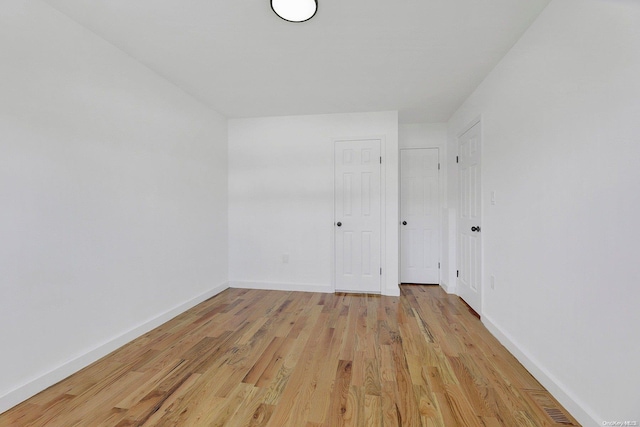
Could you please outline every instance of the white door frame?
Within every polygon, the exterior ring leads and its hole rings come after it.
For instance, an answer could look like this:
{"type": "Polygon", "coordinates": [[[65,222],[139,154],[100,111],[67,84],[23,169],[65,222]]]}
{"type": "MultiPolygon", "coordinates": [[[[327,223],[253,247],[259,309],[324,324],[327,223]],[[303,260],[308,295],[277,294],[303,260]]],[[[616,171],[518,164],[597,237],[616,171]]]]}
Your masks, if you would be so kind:
{"type": "MultiPolygon", "coordinates": [[[[459,211],[461,207],[459,206],[460,198],[460,189],[459,170],[456,163],[456,170],[457,190],[456,194],[457,202],[457,211],[455,225],[456,229],[454,238],[456,262],[454,268],[454,277],[456,285],[456,294],[460,296],[460,290],[458,286],[458,278],[456,272],[459,268],[460,249],[459,244],[459,233],[460,229],[459,218],[460,218],[459,211]]],[[[459,154],[461,137],[475,126],[479,125],[480,145],[482,148],[484,139],[482,121],[482,117],[478,116],[473,120],[458,133],[456,137],[456,153],[459,154]]],[[[480,303],[478,314],[482,316],[482,311],[484,288],[483,284],[484,270],[484,239],[480,236],[480,270],[478,280],[480,303]]],[[[482,179],[482,152],[481,150],[480,161],[481,166],[480,175],[480,189],[479,193],[480,203],[480,217],[482,221],[484,206],[483,202],[482,179]]]]}
{"type": "Polygon", "coordinates": [[[380,294],[384,294],[383,290],[386,284],[385,278],[387,269],[385,247],[386,249],[386,141],[384,136],[378,135],[366,137],[332,138],[333,152],[332,163],[333,163],[332,172],[333,189],[332,214],[332,221],[330,225],[331,235],[331,286],[334,293],[336,292],[336,258],[335,225],[337,220],[335,216],[336,206],[335,200],[336,198],[335,173],[335,154],[337,142],[345,142],[371,140],[376,140],[380,141],[380,151],[382,158],[380,173],[381,184],[380,188],[381,194],[380,230],[381,244],[380,250],[381,252],[380,257],[382,271],[380,289],[380,294]]]}

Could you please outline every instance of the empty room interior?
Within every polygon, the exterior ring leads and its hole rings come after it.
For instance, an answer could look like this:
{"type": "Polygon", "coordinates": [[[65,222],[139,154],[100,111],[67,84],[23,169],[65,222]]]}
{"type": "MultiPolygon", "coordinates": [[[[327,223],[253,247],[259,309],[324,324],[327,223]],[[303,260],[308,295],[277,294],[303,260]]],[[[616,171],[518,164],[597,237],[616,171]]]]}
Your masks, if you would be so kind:
{"type": "Polygon", "coordinates": [[[130,426],[137,425],[250,426],[481,426],[640,425],[640,31],[639,0],[403,0],[298,0],[207,1],[138,0],[4,0],[0,8],[0,426],[130,426]],[[287,15],[284,8],[293,5],[309,15],[287,15]]]}

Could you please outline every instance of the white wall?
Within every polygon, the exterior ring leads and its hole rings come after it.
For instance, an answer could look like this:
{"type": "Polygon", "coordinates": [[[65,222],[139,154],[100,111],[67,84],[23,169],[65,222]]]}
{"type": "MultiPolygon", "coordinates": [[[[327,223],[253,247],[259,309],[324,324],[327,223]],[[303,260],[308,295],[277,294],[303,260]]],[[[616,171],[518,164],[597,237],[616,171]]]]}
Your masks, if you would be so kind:
{"type": "Polygon", "coordinates": [[[110,45],[37,0],[4,1],[0,13],[0,252],[0,412],[225,287],[227,279],[227,214],[226,119],[208,109],[110,45]]]}
{"type": "MultiPolygon", "coordinates": [[[[410,148],[438,148],[442,151],[446,148],[447,138],[447,123],[433,123],[427,124],[420,123],[418,124],[399,124],[399,149],[410,148]]],[[[443,158],[441,152],[441,162],[443,158]]]]}
{"type": "MultiPolygon", "coordinates": [[[[483,181],[484,297],[482,312],[484,322],[564,404],[585,425],[602,425],[602,421],[640,421],[640,372],[638,368],[640,316],[639,208],[640,204],[640,2],[628,0],[553,0],[535,23],[449,122],[449,150],[456,152],[456,135],[478,115],[482,115],[483,143],[483,181]],[[497,205],[487,203],[491,190],[497,191],[497,205]],[[486,287],[490,275],[496,275],[496,290],[486,287]]],[[[450,200],[455,201],[456,185],[451,185],[450,200]]],[[[455,155],[450,157],[449,166],[454,170],[455,155]]]]}
{"type": "Polygon", "coordinates": [[[397,112],[371,113],[276,117],[229,120],[229,277],[231,286],[332,292],[332,238],[334,231],[333,190],[334,139],[344,138],[383,137],[386,149],[384,156],[386,200],[386,237],[383,293],[398,295],[398,131],[397,112]],[[283,263],[283,254],[289,254],[289,263],[283,263]]]}

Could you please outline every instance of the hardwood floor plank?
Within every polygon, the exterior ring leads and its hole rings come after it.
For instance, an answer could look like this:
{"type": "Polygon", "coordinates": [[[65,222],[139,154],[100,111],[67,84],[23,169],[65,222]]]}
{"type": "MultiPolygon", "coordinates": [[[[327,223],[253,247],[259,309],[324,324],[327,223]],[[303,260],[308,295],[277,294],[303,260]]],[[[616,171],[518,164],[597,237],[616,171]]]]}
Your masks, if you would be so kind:
{"type": "Polygon", "coordinates": [[[275,354],[282,345],[285,339],[281,337],[276,336],[271,341],[265,350],[264,350],[245,376],[242,381],[243,382],[255,385],[262,376],[265,370],[275,356],[275,354]]]}
{"type": "Polygon", "coordinates": [[[381,394],[381,377],[379,371],[379,364],[377,360],[373,359],[365,359],[365,373],[364,390],[366,395],[379,397],[381,394]]]}
{"type": "Polygon", "coordinates": [[[383,426],[388,427],[401,427],[403,426],[401,417],[396,400],[395,385],[394,381],[383,381],[381,389],[381,413],[383,426]]]}
{"type": "Polygon", "coordinates": [[[166,426],[192,426],[205,425],[204,422],[214,416],[217,411],[213,409],[225,403],[225,399],[215,396],[216,387],[214,381],[207,381],[206,374],[192,374],[174,390],[175,399],[171,396],[164,400],[157,410],[151,412],[145,418],[145,409],[142,405],[138,411],[131,411],[128,418],[129,425],[151,425],[166,426]],[[154,419],[156,414],[162,415],[158,420],[154,419]],[[165,412],[158,414],[162,409],[165,405],[165,412]]]}
{"type": "Polygon", "coordinates": [[[172,393],[152,415],[148,418],[144,424],[149,426],[153,425],[164,424],[169,418],[169,414],[178,408],[185,394],[200,378],[202,374],[193,374],[172,393]]]}
{"type": "Polygon", "coordinates": [[[413,385],[414,393],[417,400],[419,413],[422,420],[422,424],[425,425],[426,424],[425,419],[432,419],[437,417],[437,407],[434,402],[435,397],[423,386],[419,386],[413,385]]]}
{"type": "Polygon", "coordinates": [[[417,426],[421,425],[421,420],[415,393],[414,394],[413,384],[411,380],[408,366],[401,342],[396,342],[391,346],[393,353],[393,359],[396,370],[395,375],[395,388],[396,406],[402,420],[401,425],[410,426],[417,426]]]}
{"type": "Polygon", "coordinates": [[[350,388],[352,373],[352,361],[348,360],[340,360],[338,366],[334,382],[334,386],[331,395],[331,401],[327,418],[329,425],[337,427],[350,424],[353,411],[349,406],[348,397],[350,388]]]}
{"type": "MultiPolygon", "coordinates": [[[[230,289],[207,300],[21,404],[0,415],[0,426],[66,426],[213,426],[326,427],[345,426],[368,427],[471,427],[558,426],[550,416],[565,411],[553,398],[484,327],[461,300],[436,286],[401,286],[401,297],[348,294],[329,294],[230,289]]],[[[569,416],[570,425],[579,425],[569,416]]]]}
{"type": "Polygon", "coordinates": [[[383,427],[381,413],[382,412],[381,405],[381,400],[380,396],[370,395],[365,395],[364,404],[364,422],[362,425],[369,427],[383,427]]]}

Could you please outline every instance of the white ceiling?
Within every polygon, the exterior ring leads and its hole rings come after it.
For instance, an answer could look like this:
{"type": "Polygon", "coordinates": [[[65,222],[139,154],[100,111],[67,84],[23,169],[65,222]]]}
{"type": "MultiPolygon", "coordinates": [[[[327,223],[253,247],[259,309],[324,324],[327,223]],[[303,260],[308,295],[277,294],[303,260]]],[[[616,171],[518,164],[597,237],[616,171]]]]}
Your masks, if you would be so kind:
{"type": "Polygon", "coordinates": [[[441,122],[447,119],[513,45],[550,0],[319,0],[318,14],[306,23],[289,23],[276,17],[266,0],[43,0],[227,117],[244,117],[399,110],[401,122],[441,122]]]}

